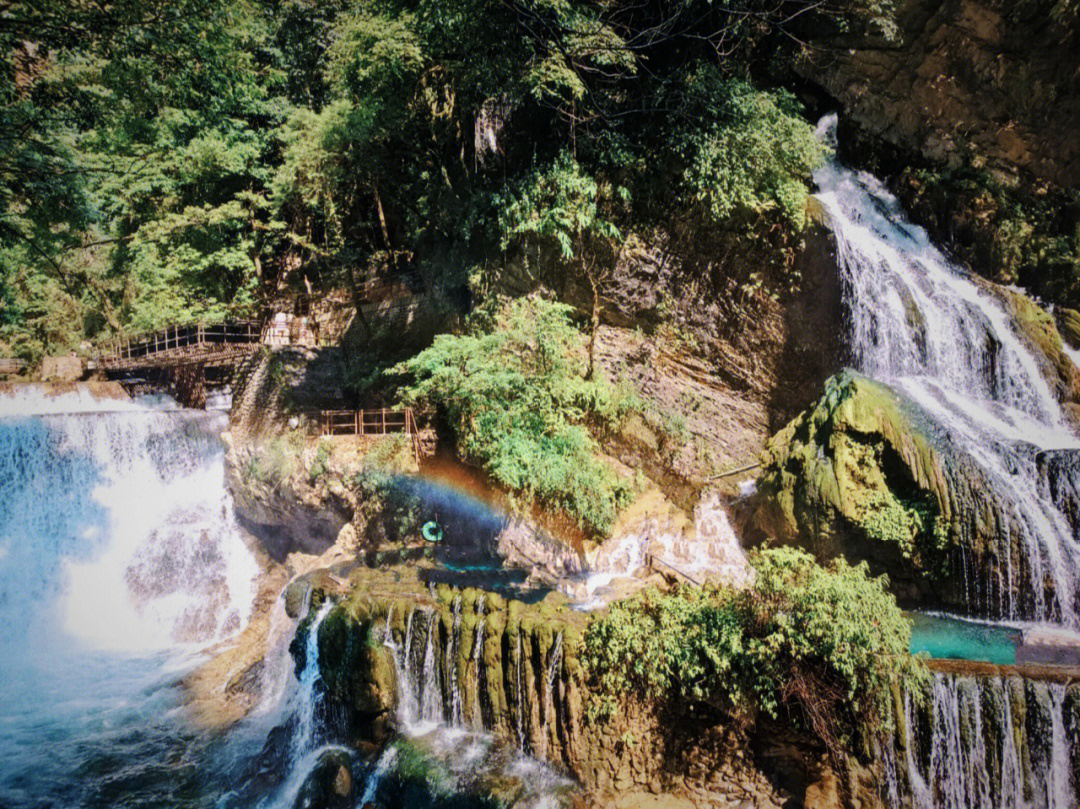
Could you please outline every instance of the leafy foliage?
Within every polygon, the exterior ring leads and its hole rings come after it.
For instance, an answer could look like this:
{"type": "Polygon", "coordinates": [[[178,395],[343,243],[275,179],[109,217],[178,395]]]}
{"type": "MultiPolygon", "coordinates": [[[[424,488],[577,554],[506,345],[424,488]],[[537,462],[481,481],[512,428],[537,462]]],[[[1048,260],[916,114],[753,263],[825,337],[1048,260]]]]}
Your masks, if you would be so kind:
{"type": "Polygon", "coordinates": [[[888,592],[884,578],[870,578],[865,563],[852,568],[842,558],[823,568],[802,550],[787,547],[754,551],[750,558],[756,575],[753,585],[743,590],[685,587],[664,595],[654,589],[612,606],[607,614],[593,621],[586,632],[584,660],[600,696],[590,710],[597,719],[610,715],[622,695],[706,703],[746,718],[761,710],[774,717],[786,715],[817,735],[834,755],[892,727],[894,689],[919,685],[926,676],[924,665],[909,653],[911,627],[888,592]]]}
{"type": "Polygon", "coordinates": [[[949,241],[956,251],[978,271],[1001,283],[1022,285],[1036,294],[1075,308],[1080,304],[1080,191],[1044,189],[1035,195],[1003,182],[988,171],[969,165],[940,171],[921,168],[908,168],[900,178],[901,194],[917,216],[937,235],[949,241]]]}
{"type": "Polygon", "coordinates": [[[661,224],[686,205],[699,207],[711,224],[733,232],[796,228],[816,152],[789,94],[752,88],[746,79],[759,63],[796,58],[800,32],[872,25],[889,33],[888,0],[738,0],[720,5],[703,0],[644,5],[616,0],[512,0],[494,5],[476,0],[108,0],[14,0],[6,6],[0,44],[9,80],[0,95],[0,262],[0,349],[29,357],[71,349],[81,341],[173,322],[252,313],[284,292],[349,288],[357,294],[372,274],[416,270],[427,286],[460,287],[480,269],[498,272],[498,252],[540,240],[556,246],[560,272],[585,273],[594,288],[613,259],[629,218],[661,224]]]}
{"type": "Polygon", "coordinates": [[[614,425],[635,403],[617,392],[604,379],[587,379],[582,336],[569,320],[569,307],[535,298],[518,299],[493,312],[484,312],[475,317],[470,334],[441,336],[429,348],[392,370],[413,380],[401,393],[408,402],[437,408],[453,430],[460,456],[484,469],[496,483],[517,494],[523,504],[535,500],[551,508],[566,510],[588,533],[605,534],[614,521],[617,509],[629,501],[634,486],[597,457],[598,447],[588,428],[614,425]]]}
{"type": "Polygon", "coordinates": [[[684,195],[700,207],[714,223],[739,222],[758,226],[762,219],[782,222],[796,230],[803,228],[810,176],[823,160],[822,148],[815,136],[813,128],[801,117],[798,102],[786,91],[762,92],[743,81],[726,79],[715,66],[703,66],[687,78],[684,89],[686,106],[695,112],[702,125],[674,133],[677,151],[684,156],[686,167],[683,172],[684,195]]]}

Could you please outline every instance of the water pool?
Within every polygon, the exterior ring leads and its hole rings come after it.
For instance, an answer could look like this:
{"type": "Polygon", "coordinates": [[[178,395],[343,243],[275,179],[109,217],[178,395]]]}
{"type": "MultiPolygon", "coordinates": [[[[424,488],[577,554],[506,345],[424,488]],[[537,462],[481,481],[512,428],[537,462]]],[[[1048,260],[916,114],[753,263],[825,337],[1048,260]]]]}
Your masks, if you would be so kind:
{"type": "Polygon", "coordinates": [[[924,652],[933,658],[979,661],[1002,665],[1016,665],[1016,649],[1023,637],[1019,629],[1003,625],[974,621],[948,616],[913,612],[906,615],[913,623],[910,649],[912,653],[924,652]]]}

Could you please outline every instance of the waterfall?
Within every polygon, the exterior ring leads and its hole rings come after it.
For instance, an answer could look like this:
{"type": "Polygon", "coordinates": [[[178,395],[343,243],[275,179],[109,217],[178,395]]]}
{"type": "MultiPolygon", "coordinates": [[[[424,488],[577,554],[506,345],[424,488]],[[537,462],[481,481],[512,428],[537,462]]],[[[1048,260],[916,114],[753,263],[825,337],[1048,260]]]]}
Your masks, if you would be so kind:
{"type": "MultiPolygon", "coordinates": [[[[830,162],[815,174],[819,198],[835,234],[850,329],[849,347],[856,370],[883,382],[919,406],[937,426],[949,442],[979,465],[999,513],[1000,545],[989,557],[972,588],[970,608],[997,617],[1053,621],[1077,628],[1080,553],[1077,526],[1062,507],[1062,498],[1050,495],[1039,460],[1048,452],[1064,452],[1075,459],[1080,443],[1072,431],[1036,357],[1016,332],[1004,305],[962,269],[950,262],[929,240],[925,231],[907,222],[898,202],[876,178],[830,162]],[[1019,564],[1012,562],[1015,548],[1019,564]]],[[[1074,503],[1080,491],[1080,463],[1063,463],[1058,470],[1060,488],[1069,489],[1074,503]]],[[[818,127],[822,138],[835,139],[836,116],[827,116],[818,127]]]]}
{"type": "Polygon", "coordinates": [[[444,721],[444,707],[440,670],[436,662],[436,646],[438,631],[438,614],[432,610],[424,612],[427,626],[425,649],[420,677],[419,716],[420,721],[428,725],[434,725],[444,721]]]}
{"type": "Polygon", "coordinates": [[[730,520],[724,498],[716,490],[705,492],[694,510],[692,529],[686,530],[681,526],[649,520],[638,530],[604,542],[595,556],[580,588],[564,583],[563,588],[579,598],[579,608],[592,609],[606,604],[611,597],[601,597],[598,593],[618,579],[629,578],[645,566],[649,554],[691,576],[700,574],[738,586],[747,583],[751,576],[748,560],[730,520]]]}
{"type": "Polygon", "coordinates": [[[368,777],[365,789],[357,805],[362,808],[374,802],[382,780],[396,763],[397,757],[397,748],[389,745],[380,756],[368,777]]]}
{"type": "MultiPolygon", "coordinates": [[[[286,758],[284,763],[288,773],[277,790],[257,803],[258,809],[292,809],[300,803],[301,793],[329,754],[338,754],[348,761],[353,751],[348,747],[330,740],[324,726],[324,695],[320,685],[321,675],[319,660],[318,636],[321,625],[334,605],[327,599],[311,619],[304,645],[304,664],[289,702],[291,715],[286,725],[291,731],[286,758]]],[[[377,766],[372,777],[377,777],[379,771],[377,766]]]]}
{"type": "MultiPolygon", "coordinates": [[[[458,790],[466,795],[494,784],[514,784],[514,806],[549,807],[567,805],[562,794],[574,788],[572,783],[547,769],[528,754],[530,729],[537,730],[527,716],[528,706],[538,699],[549,703],[561,687],[563,644],[561,631],[552,637],[543,668],[532,664],[530,634],[512,624],[507,628],[505,606],[496,607],[487,615],[486,594],[478,593],[471,604],[469,595],[458,592],[450,602],[412,607],[404,623],[374,613],[374,631],[393,662],[397,686],[397,726],[403,737],[392,741],[367,769],[365,788],[356,806],[398,794],[401,767],[412,766],[405,778],[416,778],[416,753],[439,762],[437,784],[432,784],[444,796],[458,790]],[[485,644],[494,648],[495,661],[485,661],[485,644]],[[446,778],[456,786],[448,789],[446,778]]],[[[537,750],[548,751],[542,738],[537,750]]],[[[491,800],[484,792],[483,806],[491,800]]]]}
{"type": "MultiPolygon", "coordinates": [[[[84,392],[51,397],[29,386],[26,391],[0,398],[0,594],[0,615],[9,647],[19,651],[0,660],[0,759],[0,805],[83,805],[88,801],[69,790],[109,789],[121,796],[128,782],[117,764],[156,748],[155,760],[170,756],[182,733],[175,720],[180,694],[173,683],[197,662],[200,651],[241,631],[250,617],[258,565],[242,539],[225,486],[224,415],[182,410],[172,402],[96,399],[84,392]],[[101,779],[87,779],[82,771],[101,772],[101,779]]],[[[168,772],[160,773],[146,798],[151,803],[171,787],[168,772]]]]}
{"type": "Polygon", "coordinates": [[[59,629],[92,647],[140,652],[215,641],[235,632],[248,620],[257,565],[240,538],[224,483],[224,448],[218,436],[227,423],[223,416],[74,397],[48,399],[4,397],[0,419],[0,521],[0,599],[8,625],[22,630],[39,623],[37,635],[59,629]]]}
{"type": "MultiPolygon", "coordinates": [[[[925,710],[913,707],[910,697],[905,700],[904,766],[913,809],[1076,809],[1077,775],[1069,770],[1073,754],[1064,716],[1065,686],[1011,677],[971,677],[936,673],[925,710]]],[[[895,754],[883,757],[886,765],[896,762],[895,754]]],[[[886,783],[897,778],[887,774],[886,783]]]]}
{"type": "Polygon", "coordinates": [[[321,698],[317,687],[320,676],[318,660],[318,630],[333,604],[328,599],[314,617],[308,630],[305,646],[305,660],[295,697],[296,714],[295,712],[296,726],[291,745],[293,761],[311,751],[319,739],[316,719],[321,698]]]}

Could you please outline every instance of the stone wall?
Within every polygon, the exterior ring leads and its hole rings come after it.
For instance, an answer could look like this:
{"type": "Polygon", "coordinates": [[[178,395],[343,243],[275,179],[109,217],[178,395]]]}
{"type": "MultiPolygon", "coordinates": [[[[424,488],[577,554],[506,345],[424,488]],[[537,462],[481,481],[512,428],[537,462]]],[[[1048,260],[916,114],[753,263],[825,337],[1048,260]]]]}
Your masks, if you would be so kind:
{"type": "MultiPolygon", "coordinates": [[[[899,38],[891,42],[871,33],[815,42],[819,47],[798,69],[840,103],[848,123],[869,136],[937,164],[958,165],[974,156],[995,172],[1068,187],[1080,184],[1080,141],[1075,134],[1080,127],[1080,44],[1075,7],[1053,0],[902,0],[898,5],[899,38]]],[[[849,132],[846,140],[858,140],[857,133],[849,132]]]]}

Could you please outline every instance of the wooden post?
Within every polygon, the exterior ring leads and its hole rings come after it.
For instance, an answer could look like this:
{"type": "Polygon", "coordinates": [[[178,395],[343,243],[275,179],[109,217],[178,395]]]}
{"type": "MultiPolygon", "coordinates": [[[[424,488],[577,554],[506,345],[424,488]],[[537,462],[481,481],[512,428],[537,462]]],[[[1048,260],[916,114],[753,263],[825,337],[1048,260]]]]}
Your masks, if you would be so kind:
{"type": "Polygon", "coordinates": [[[358,409],[354,415],[354,433],[363,436],[363,411],[358,409]]]}

